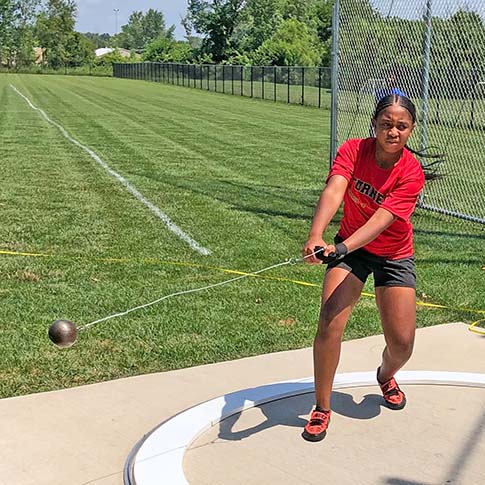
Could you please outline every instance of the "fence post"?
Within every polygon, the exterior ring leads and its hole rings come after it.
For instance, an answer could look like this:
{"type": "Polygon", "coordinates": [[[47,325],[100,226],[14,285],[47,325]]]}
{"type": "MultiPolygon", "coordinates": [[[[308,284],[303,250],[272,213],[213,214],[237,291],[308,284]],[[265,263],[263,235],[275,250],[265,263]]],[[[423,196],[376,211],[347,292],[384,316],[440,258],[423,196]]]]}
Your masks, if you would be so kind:
{"type": "Polygon", "coordinates": [[[289,105],[290,101],[290,68],[288,65],[287,72],[287,102],[289,105]]]}
{"type": "Polygon", "coordinates": [[[251,90],[250,88],[251,94],[251,98],[253,98],[253,88],[254,72],[254,68],[255,67],[251,66],[250,73],[250,80],[251,90]]]}
{"type": "Polygon", "coordinates": [[[426,32],[425,30],[424,52],[423,78],[422,95],[422,116],[421,147],[421,151],[425,151],[427,146],[428,111],[429,93],[430,69],[431,44],[432,40],[432,0],[427,0],[425,14],[426,32]]]}
{"type": "Polygon", "coordinates": [[[322,69],[320,66],[318,69],[318,107],[321,108],[321,99],[322,81],[322,69]]]}
{"type": "Polygon", "coordinates": [[[302,75],[301,77],[302,87],[301,104],[304,105],[305,97],[305,67],[302,67],[301,69],[302,71],[302,75]]]}
{"type": "Polygon", "coordinates": [[[241,96],[244,96],[243,82],[244,72],[244,68],[241,64],[240,69],[240,84],[241,96]]]}
{"type": "Polygon", "coordinates": [[[273,70],[274,86],[274,102],[276,102],[277,98],[277,85],[276,80],[277,70],[276,66],[273,66],[273,70]]]}
{"type": "Polygon", "coordinates": [[[330,158],[329,165],[331,166],[336,155],[338,143],[337,124],[338,94],[339,86],[338,81],[339,49],[340,45],[339,38],[340,27],[339,29],[340,15],[340,0],[336,0],[333,8],[332,25],[332,64],[331,87],[331,129],[330,152],[330,158]]]}
{"type": "Polygon", "coordinates": [[[232,91],[232,95],[234,95],[234,65],[231,65],[231,79],[232,89],[231,87],[232,91]]]}
{"type": "Polygon", "coordinates": [[[261,67],[262,71],[262,84],[261,88],[262,92],[262,98],[264,101],[265,97],[264,80],[265,71],[265,67],[263,66],[261,67]]]}
{"type": "Polygon", "coordinates": [[[214,65],[214,80],[215,92],[217,92],[217,65],[214,65]]]}

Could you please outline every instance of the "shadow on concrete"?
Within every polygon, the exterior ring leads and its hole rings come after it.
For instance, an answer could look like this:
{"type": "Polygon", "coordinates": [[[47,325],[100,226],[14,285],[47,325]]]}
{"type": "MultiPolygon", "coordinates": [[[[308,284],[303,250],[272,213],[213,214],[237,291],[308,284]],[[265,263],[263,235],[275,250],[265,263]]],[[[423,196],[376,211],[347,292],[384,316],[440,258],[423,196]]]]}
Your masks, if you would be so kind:
{"type": "MultiPolygon", "coordinates": [[[[237,431],[233,430],[242,413],[237,413],[223,420],[219,424],[218,438],[226,440],[242,440],[252,435],[276,426],[283,426],[294,427],[303,429],[314,404],[314,393],[310,392],[302,395],[285,398],[258,406],[265,419],[260,423],[252,427],[237,431]]],[[[381,396],[376,394],[365,395],[362,401],[356,403],[352,395],[336,391],[332,393],[332,412],[354,419],[373,419],[379,415],[384,404],[381,396]]],[[[244,396],[238,396],[239,402],[235,402],[233,397],[228,396],[228,400],[224,407],[228,409],[244,405],[244,396]]],[[[274,384],[276,395],[281,384],[274,384]]]]}

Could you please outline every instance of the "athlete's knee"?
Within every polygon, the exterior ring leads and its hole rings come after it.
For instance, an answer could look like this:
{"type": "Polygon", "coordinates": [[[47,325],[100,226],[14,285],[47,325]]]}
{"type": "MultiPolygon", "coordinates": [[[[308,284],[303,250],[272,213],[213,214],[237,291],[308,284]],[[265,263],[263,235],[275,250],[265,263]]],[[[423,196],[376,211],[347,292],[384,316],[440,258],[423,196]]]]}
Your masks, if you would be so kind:
{"type": "Polygon", "coordinates": [[[387,343],[388,348],[392,356],[401,360],[408,360],[411,356],[413,352],[414,344],[414,338],[396,338],[398,339],[393,339],[387,343]]]}
{"type": "Polygon", "coordinates": [[[334,339],[339,340],[342,338],[346,323],[347,318],[341,315],[336,314],[335,309],[333,309],[331,305],[323,304],[321,309],[316,338],[325,340],[328,339],[334,339]]]}

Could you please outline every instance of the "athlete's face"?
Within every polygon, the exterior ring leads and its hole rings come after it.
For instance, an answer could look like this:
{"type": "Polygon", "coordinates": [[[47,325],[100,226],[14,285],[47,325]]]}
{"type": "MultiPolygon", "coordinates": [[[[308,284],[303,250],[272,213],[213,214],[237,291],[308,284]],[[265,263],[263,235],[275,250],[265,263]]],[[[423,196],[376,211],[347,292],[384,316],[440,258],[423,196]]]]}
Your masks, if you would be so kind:
{"type": "Polygon", "coordinates": [[[384,152],[390,154],[399,154],[406,144],[412,132],[415,125],[408,110],[398,104],[393,104],[379,113],[377,119],[373,120],[377,143],[380,149],[384,152]]]}

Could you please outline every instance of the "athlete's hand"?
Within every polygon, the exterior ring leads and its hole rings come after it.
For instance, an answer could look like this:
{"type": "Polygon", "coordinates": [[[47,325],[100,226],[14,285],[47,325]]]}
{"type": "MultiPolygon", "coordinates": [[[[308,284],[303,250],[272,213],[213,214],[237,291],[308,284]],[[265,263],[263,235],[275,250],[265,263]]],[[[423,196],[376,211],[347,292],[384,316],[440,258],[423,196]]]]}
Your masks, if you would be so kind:
{"type": "Polygon", "coordinates": [[[344,258],[348,253],[348,249],[346,245],[342,242],[333,245],[327,246],[323,252],[316,254],[317,258],[321,260],[323,264],[327,264],[335,262],[340,260],[344,258]]]}
{"type": "Polygon", "coordinates": [[[302,257],[304,257],[306,263],[313,264],[322,264],[322,260],[317,258],[315,254],[312,254],[315,252],[315,248],[324,248],[321,252],[325,252],[327,248],[333,248],[333,245],[328,246],[322,238],[314,237],[310,237],[306,242],[302,250],[302,257]]]}

